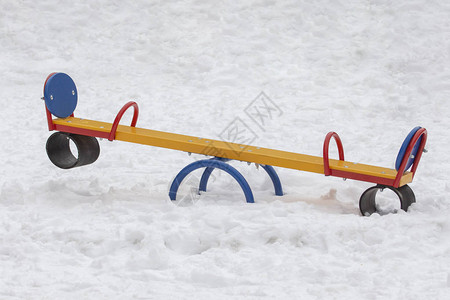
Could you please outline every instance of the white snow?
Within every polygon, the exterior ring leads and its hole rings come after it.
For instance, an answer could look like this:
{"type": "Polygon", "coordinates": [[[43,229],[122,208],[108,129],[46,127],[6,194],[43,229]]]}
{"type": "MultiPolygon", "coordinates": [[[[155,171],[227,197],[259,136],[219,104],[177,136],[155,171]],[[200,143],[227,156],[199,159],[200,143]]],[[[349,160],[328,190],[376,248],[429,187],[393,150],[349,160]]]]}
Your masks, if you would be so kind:
{"type": "MultiPolygon", "coordinates": [[[[0,34],[1,113],[0,176],[0,299],[450,299],[450,186],[448,172],[450,168],[449,140],[450,106],[450,2],[417,0],[383,1],[292,1],[255,0],[241,1],[54,1],[0,1],[0,34]],[[399,148],[408,131],[419,124],[430,132],[427,147],[412,186],[418,202],[406,213],[361,217],[358,208],[359,195],[372,184],[277,168],[287,195],[277,198],[265,172],[243,163],[233,162],[251,184],[257,203],[247,205],[238,184],[225,173],[215,172],[209,185],[210,191],[192,200],[190,193],[201,172],[186,181],[177,203],[169,202],[168,184],[182,167],[201,157],[181,152],[126,143],[101,141],[101,156],[95,164],[69,170],[58,169],[48,160],[44,146],[49,135],[41,92],[46,76],[52,72],[66,72],[75,80],[80,97],[75,116],[111,122],[122,105],[131,99],[140,103],[139,127],[218,139],[220,134],[238,116],[257,134],[254,145],[320,156],[325,133],[336,130],[342,138],[347,160],[392,168],[399,148]],[[243,111],[263,91],[283,112],[261,129],[243,111]]],[[[130,123],[131,111],[126,114],[122,123],[130,123]]],[[[332,143],[331,157],[338,156],[332,143]]]]}

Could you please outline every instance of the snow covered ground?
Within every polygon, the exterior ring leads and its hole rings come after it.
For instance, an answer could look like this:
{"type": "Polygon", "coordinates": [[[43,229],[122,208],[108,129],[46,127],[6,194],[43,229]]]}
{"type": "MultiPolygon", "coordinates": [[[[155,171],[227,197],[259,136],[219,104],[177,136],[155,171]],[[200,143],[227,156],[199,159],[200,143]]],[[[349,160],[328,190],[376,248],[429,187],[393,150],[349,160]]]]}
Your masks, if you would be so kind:
{"type": "MultiPolygon", "coordinates": [[[[18,1],[0,0],[0,73],[1,83],[0,158],[0,299],[450,299],[450,185],[449,181],[450,67],[450,1],[403,0],[399,1],[285,1],[265,0],[231,1],[104,1],[18,1]],[[167,195],[170,181],[182,167],[200,157],[175,151],[118,142],[100,141],[101,155],[95,164],[70,170],[57,169],[48,159],[44,149],[48,136],[41,90],[47,75],[55,71],[68,73],[76,82],[80,96],[76,116],[111,122],[122,105],[133,99],[141,106],[140,127],[218,139],[220,134],[238,116],[256,133],[254,145],[321,156],[323,138],[331,130],[341,134],[347,160],[391,167],[406,133],[419,124],[429,130],[428,150],[411,185],[418,201],[405,213],[360,217],[358,207],[359,196],[370,184],[277,168],[287,195],[277,198],[265,172],[243,163],[232,163],[244,174],[254,191],[256,204],[246,204],[240,187],[228,175],[217,172],[209,185],[211,190],[190,202],[190,190],[198,176],[192,176],[183,187],[184,200],[171,204],[167,195]],[[282,111],[262,128],[257,126],[244,111],[263,90],[282,111]]],[[[122,121],[129,123],[131,112],[122,121]]]]}

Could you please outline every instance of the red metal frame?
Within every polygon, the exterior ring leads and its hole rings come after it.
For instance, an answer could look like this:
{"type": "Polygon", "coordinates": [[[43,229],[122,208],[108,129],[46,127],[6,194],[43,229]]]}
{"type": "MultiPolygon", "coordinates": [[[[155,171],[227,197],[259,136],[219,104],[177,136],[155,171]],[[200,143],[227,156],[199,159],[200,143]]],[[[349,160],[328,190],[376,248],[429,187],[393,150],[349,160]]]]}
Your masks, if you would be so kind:
{"type": "Polygon", "coordinates": [[[129,107],[133,106],[134,107],[134,111],[133,118],[131,123],[131,127],[135,127],[137,122],[139,111],[139,109],[137,103],[132,101],[130,101],[124,105],[119,112],[116,117],[114,121],[109,135],[108,140],[113,141],[115,138],[116,131],[120,121],[123,115],[129,107]]]}
{"type": "Polygon", "coordinates": [[[394,180],[382,177],[380,177],[350,172],[338,170],[332,170],[332,172],[331,176],[361,181],[366,182],[374,183],[382,185],[391,186],[393,186],[394,180]]]}
{"type": "MultiPolygon", "coordinates": [[[[46,105],[45,106],[47,119],[49,131],[56,130],[57,130],[56,127],[57,125],[54,124],[53,121],[51,112],[49,111],[46,105]]],[[[70,116],[70,117],[74,117],[74,113],[73,112],[70,116]]]]}
{"type": "Polygon", "coordinates": [[[44,105],[45,105],[46,114],[47,118],[49,132],[50,131],[56,130],[55,126],[53,122],[52,116],[47,107],[45,103],[44,105]]]}
{"type": "Polygon", "coordinates": [[[427,140],[427,131],[425,128],[421,128],[415,133],[408,146],[403,158],[399,169],[396,177],[393,184],[393,187],[398,188],[399,186],[402,175],[404,174],[406,165],[412,153],[414,147],[418,140],[422,137],[421,143],[420,144],[411,170],[413,179],[419,163],[427,140]]]}
{"type": "Polygon", "coordinates": [[[324,172],[325,176],[329,176],[332,175],[331,168],[330,170],[329,163],[329,144],[332,137],[334,137],[335,140],[338,148],[339,154],[339,160],[344,161],[344,152],[342,142],[339,136],[336,132],[329,132],[326,136],[323,147],[323,156],[324,172]]]}
{"type": "Polygon", "coordinates": [[[54,130],[55,130],[68,133],[77,134],[86,136],[90,136],[100,138],[109,138],[109,132],[105,132],[94,130],[85,129],[74,127],[54,124],[55,128],[54,130]]]}

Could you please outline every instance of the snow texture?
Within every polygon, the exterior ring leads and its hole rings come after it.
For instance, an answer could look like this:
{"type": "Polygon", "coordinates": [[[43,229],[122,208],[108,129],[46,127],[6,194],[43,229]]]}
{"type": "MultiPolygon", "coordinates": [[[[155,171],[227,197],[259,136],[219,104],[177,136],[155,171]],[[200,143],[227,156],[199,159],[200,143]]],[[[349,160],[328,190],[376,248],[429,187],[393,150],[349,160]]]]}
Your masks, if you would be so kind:
{"type": "MultiPolygon", "coordinates": [[[[417,0],[296,1],[292,0],[200,1],[111,1],[1,0],[0,29],[1,118],[0,171],[0,299],[450,299],[449,135],[450,113],[450,2],[417,0]],[[171,150],[118,142],[100,141],[101,156],[93,165],[67,170],[57,169],[46,156],[45,145],[48,135],[41,90],[46,76],[55,71],[68,73],[76,82],[79,94],[76,116],[111,122],[122,105],[131,100],[138,101],[141,111],[138,127],[218,139],[239,121],[247,127],[253,145],[320,156],[324,137],[328,131],[337,131],[342,138],[347,160],[392,168],[403,139],[414,126],[423,126],[430,132],[427,147],[412,186],[417,199],[408,212],[360,217],[358,206],[359,196],[372,184],[277,168],[286,196],[274,196],[272,184],[263,170],[238,162],[231,163],[245,175],[255,194],[256,204],[246,204],[240,187],[226,173],[214,172],[207,193],[193,197],[200,172],[186,180],[176,203],[168,201],[168,184],[182,167],[201,157],[171,150]],[[278,109],[261,125],[247,113],[262,91],[278,109]]],[[[131,111],[123,118],[123,124],[131,122],[131,111]]],[[[337,157],[333,144],[330,156],[337,157]]]]}

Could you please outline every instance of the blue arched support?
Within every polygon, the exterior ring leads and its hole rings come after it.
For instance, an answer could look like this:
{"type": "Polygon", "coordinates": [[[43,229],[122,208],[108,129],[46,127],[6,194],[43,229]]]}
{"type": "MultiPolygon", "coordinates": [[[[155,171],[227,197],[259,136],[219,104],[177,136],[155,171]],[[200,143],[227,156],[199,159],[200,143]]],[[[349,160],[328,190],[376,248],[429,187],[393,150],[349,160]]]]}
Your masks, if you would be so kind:
{"type": "MultiPolygon", "coordinates": [[[[275,191],[275,195],[279,196],[283,196],[283,192],[281,182],[275,170],[272,166],[268,165],[261,165],[263,168],[268,174],[273,183],[275,191]]],[[[214,167],[207,167],[202,175],[199,186],[199,191],[206,191],[207,187],[207,183],[211,174],[214,169],[214,167]]],[[[218,157],[215,157],[210,160],[219,160],[225,162],[229,161],[229,159],[222,158],[218,157]]]]}
{"type": "MultiPolygon", "coordinates": [[[[206,191],[208,181],[211,174],[214,169],[214,167],[207,167],[203,173],[201,178],[200,181],[199,187],[199,191],[206,191]]],[[[218,157],[213,157],[215,158],[211,158],[211,160],[218,160],[224,162],[228,162],[229,160],[229,159],[218,157]]]]}
{"type": "Polygon", "coordinates": [[[281,182],[275,170],[272,166],[268,165],[261,165],[263,168],[268,174],[273,183],[275,191],[275,195],[279,196],[283,196],[283,192],[281,182]]]}
{"type": "Polygon", "coordinates": [[[179,187],[184,178],[190,173],[197,169],[202,168],[217,168],[223,170],[229,174],[238,182],[242,189],[245,195],[246,201],[249,203],[254,203],[254,198],[250,187],[244,177],[233,167],[229,165],[223,161],[216,159],[208,159],[194,162],[188,165],[181,170],[177,175],[173,181],[170,187],[169,196],[172,201],[176,200],[176,195],[179,187]]]}

